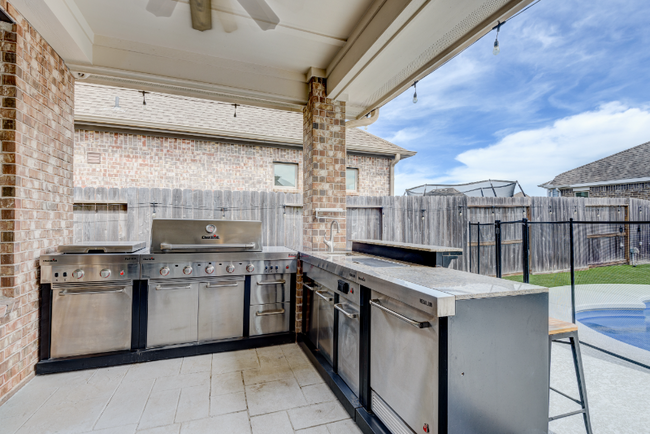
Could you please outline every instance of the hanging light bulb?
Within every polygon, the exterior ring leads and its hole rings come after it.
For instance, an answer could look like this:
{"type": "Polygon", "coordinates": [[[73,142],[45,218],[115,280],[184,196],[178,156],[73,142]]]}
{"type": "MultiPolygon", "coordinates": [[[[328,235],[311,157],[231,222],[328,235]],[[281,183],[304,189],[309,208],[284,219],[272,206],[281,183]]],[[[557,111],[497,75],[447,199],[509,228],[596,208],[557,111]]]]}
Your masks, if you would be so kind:
{"type": "Polygon", "coordinates": [[[149,94],[149,92],[147,92],[143,90],[144,91],[139,91],[139,93],[141,93],[143,97],[143,100],[142,105],[145,106],[147,105],[146,98],[146,94],[149,94]]]}
{"type": "Polygon", "coordinates": [[[416,86],[418,81],[416,80],[414,83],[413,88],[414,86],[414,91],[413,100],[412,100],[414,104],[418,102],[417,91],[416,86]]]}
{"type": "Polygon", "coordinates": [[[234,108],[234,116],[236,119],[237,115],[237,107],[241,105],[237,104],[233,104],[234,108]]]}
{"type": "Polygon", "coordinates": [[[500,47],[498,39],[500,28],[505,22],[506,21],[502,22],[498,21],[498,24],[492,29],[496,29],[497,31],[493,49],[493,54],[497,56],[500,52],[500,47]]]}

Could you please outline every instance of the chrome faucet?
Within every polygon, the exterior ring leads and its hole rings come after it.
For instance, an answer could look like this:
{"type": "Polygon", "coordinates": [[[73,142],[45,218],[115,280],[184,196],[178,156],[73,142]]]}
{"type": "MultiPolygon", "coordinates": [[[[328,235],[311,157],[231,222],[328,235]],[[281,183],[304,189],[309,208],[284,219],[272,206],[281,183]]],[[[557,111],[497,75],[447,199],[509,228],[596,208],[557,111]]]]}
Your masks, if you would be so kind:
{"type": "Polygon", "coordinates": [[[334,244],[333,237],[334,239],[333,227],[336,222],[337,230],[337,235],[340,231],[340,227],[339,224],[337,220],[332,220],[330,227],[330,238],[328,241],[325,237],[324,239],[324,243],[328,246],[329,250],[329,252],[333,252],[334,250],[334,244]]]}

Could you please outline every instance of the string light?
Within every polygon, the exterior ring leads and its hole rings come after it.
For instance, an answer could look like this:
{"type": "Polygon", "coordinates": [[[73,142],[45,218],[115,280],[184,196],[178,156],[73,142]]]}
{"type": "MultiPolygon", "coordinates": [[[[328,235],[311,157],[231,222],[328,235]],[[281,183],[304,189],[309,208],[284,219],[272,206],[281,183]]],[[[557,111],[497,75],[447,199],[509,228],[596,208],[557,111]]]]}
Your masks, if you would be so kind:
{"type": "Polygon", "coordinates": [[[414,91],[413,100],[412,100],[414,104],[418,102],[417,91],[416,87],[418,82],[419,81],[415,80],[413,85],[414,89],[414,91]]]}
{"type": "Polygon", "coordinates": [[[115,99],[115,103],[112,111],[119,112],[124,110],[120,107],[119,100],[119,96],[116,96],[115,99]]]}
{"type": "Polygon", "coordinates": [[[422,214],[422,217],[421,218],[423,222],[425,219],[425,214],[426,210],[424,209],[421,210],[422,214]]]}
{"type": "Polygon", "coordinates": [[[497,31],[493,49],[493,53],[496,57],[500,52],[500,47],[498,39],[499,32],[502,25],[505,24],[505,20],[504,22],[498,21],[497,27],[496,25],[492,30],[496,29],[497,31]]]}
{"type": "Polygon", "coordinates": [[[234,118],[238,117],[237,116],[237,107],[241,105],[237,104],[233,104],[234,108],[234,118]]]}
{"type": "Polygon", "coordinates": [[[138,92],[142,93],[143,98],[143,102],[142,105],[145,106],[147,105],[146,100],[146,94],[149,94],[149,92],[142,90],[144,91],[140,91],[138,92]]]}
{"type": "Polygon", "coordinates": [[[462,207],[460,206],[458,206],[459,214],[460,215],[462,216],[462,207]]]}

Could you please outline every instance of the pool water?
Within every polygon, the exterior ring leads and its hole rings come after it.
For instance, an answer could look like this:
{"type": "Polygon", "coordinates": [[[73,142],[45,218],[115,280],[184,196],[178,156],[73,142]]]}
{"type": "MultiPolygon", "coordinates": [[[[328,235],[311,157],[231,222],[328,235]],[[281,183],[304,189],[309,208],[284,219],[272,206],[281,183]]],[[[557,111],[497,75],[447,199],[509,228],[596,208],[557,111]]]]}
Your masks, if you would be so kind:
{"type": "Polygon", "coordinates": [[[576,313],[576,319],[586,326],[607,336],[642,349],[650,351],[650,302],[647,302],[645,310],[637,309],[633,310],[617,309],[605,309],[586,311],[576,313]]]}

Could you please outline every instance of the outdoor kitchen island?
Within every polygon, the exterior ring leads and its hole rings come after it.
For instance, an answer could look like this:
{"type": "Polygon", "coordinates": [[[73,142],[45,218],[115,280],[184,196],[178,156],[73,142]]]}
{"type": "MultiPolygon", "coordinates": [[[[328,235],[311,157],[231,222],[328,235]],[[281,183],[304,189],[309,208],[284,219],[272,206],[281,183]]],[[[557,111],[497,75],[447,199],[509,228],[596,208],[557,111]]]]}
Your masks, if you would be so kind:
{"type": "Polygon", "coordinates": [[[303,332],[299,337],[302,348],[359,427],[366,433],[546,433],[548,428],[548,289],[439,267],[430,267],[354,252],[304,252],[299,253],[303,272],[303,332]]]}

